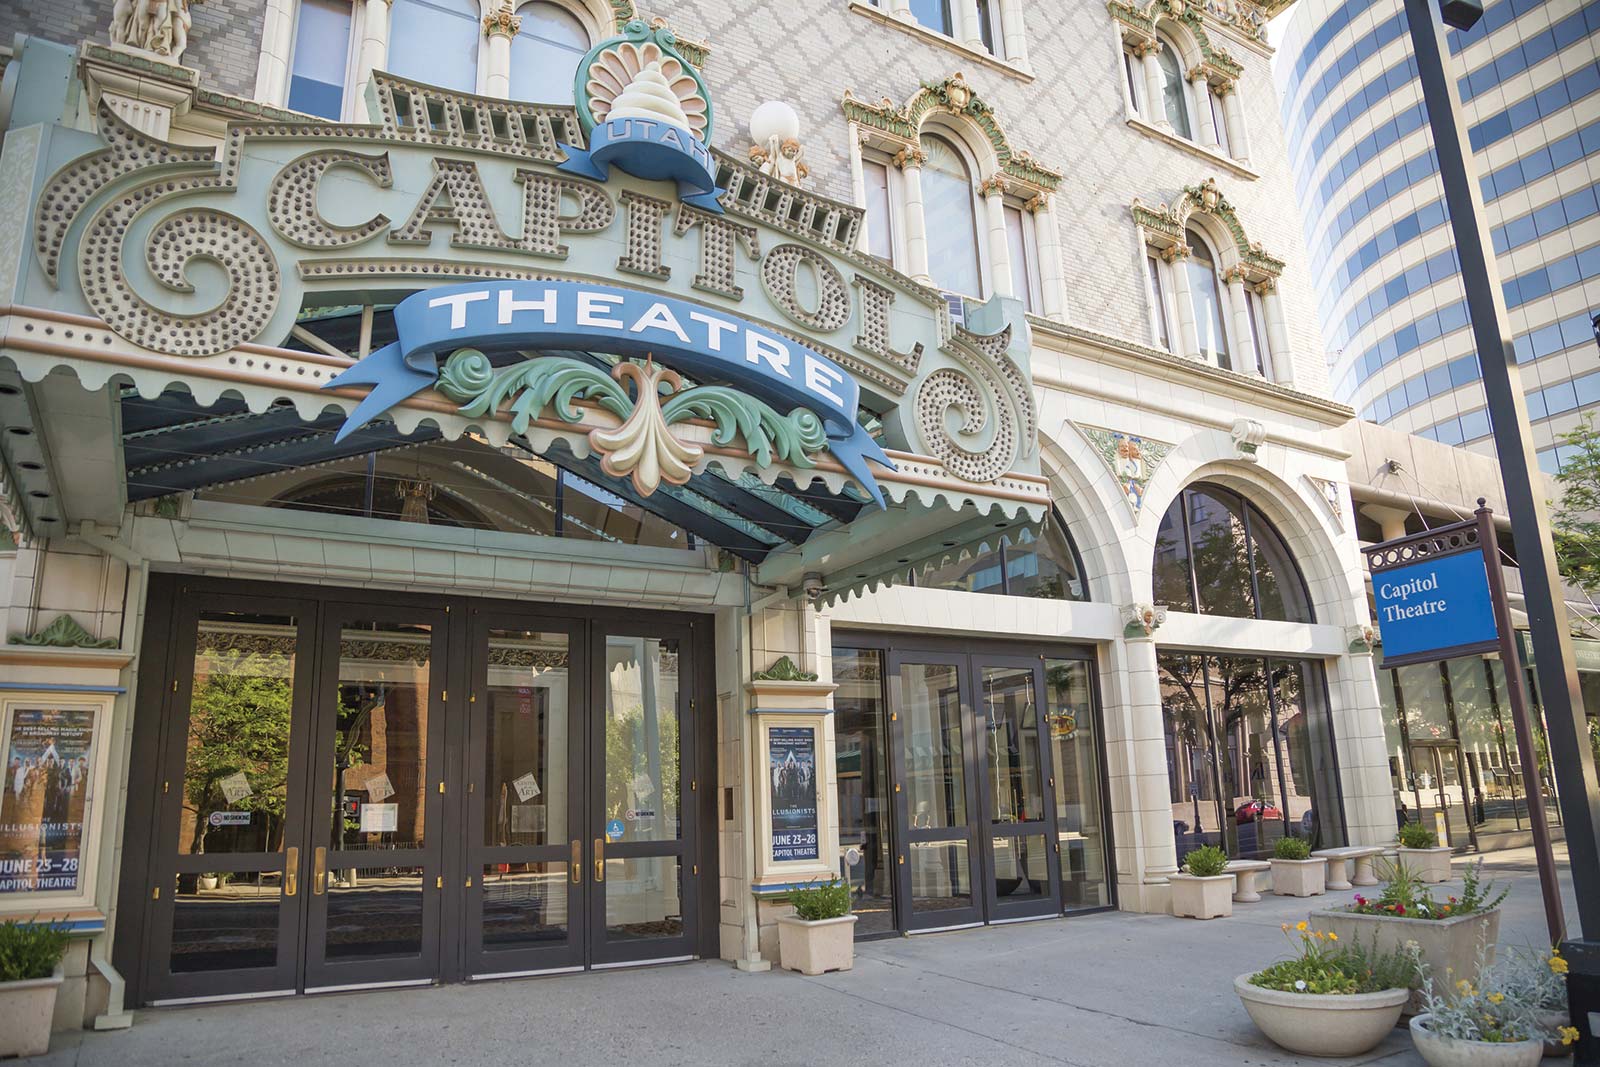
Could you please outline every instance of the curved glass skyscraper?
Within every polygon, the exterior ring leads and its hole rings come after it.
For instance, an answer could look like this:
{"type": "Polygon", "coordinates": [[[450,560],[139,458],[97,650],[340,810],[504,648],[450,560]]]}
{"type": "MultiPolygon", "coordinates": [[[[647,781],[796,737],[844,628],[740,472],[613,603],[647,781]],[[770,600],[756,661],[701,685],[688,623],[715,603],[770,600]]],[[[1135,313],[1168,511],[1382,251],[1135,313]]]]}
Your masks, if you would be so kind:
{"type": "MultiPolygon", "coordinates": [[[[1290,17],[1275,68],[1335,394],[1365,418],[1450,444],[1489,451],[1490,426],[1455,253],[1401,0],[1300,0],[1290,17]]],[[[1477,28],[1448,34],[1501,274],[1541,464],[1552,472],[1560,461],[1559,436],[1600,403],[1600,355],[1589,320],[1600,307],[1600,0],[1491,0],[1477,28]]]]}

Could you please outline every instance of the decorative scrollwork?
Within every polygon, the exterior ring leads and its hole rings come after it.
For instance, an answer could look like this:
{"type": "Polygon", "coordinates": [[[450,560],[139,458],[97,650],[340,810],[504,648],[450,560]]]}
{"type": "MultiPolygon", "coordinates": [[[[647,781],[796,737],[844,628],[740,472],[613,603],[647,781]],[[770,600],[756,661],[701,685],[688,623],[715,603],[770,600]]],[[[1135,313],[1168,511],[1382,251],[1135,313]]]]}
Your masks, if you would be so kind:
{"type": "Polygon", "coordinates": [[[973,482],[992,482],[1011,469],[1018,455],[1019,443],[1015,419],[1008,405],[1000,399],[998,385],[988,373],[983,375],[994,401],[988,402],[974,377],[962,371],[946,368],[930,373],[920,386],[917,396],[917,419],[926,447],[953,474],[973,482]],[[954,433],[961,438],[976,438],[988,425],[991,406],[995,414],[995,426],[990,444],[981,450],[967,447],[948,432],[946,414],[953,408],[961,412],[962,420],[954,433]]]}
{"type": "Polygon", "coordinates": [[[497,371],[485,354],[474,349],[460,349],[447,360],[438,380],[438,390],[459,403],[462,415],[482,418],[510,400],[513,432],[525,433],[531,420],[548,408],[564,423],[582,423],[584,414],[572,406],[575,400],[585,399],[623,420],[615,429],[592,429],[587,437],[608,475],[630,478],[641,495],[650,495],[663,481],[683,485],[704,454],[704,447],[671,434],[669,427],[696,417],[713,422],[712,443],[724,448],[741,441],[762,468],[779,461],[810,469],[828,442],[821,418],[801,406],[784,415],[755,398],[723,386],[685,387],[677,372],[648,363],[621,362],[609,373],[588,363],[566,357],[540,356],[497,371]]]}

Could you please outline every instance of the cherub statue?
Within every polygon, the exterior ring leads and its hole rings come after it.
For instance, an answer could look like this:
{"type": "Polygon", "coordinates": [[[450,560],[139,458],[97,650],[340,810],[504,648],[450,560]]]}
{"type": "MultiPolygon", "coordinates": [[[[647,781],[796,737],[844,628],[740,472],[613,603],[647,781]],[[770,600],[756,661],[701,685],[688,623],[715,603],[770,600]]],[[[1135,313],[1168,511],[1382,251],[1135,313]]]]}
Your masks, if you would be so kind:
{"type": "Polygon", "coordinates": [[[810,171],[808,165],[802,159],[804,151],[798,140],[792,137],[781,139],[776,135],[769,137],[765,146],[755,145],[750,150],[750,159],[761,172],[793,185],[800,186],[808,179],[810,171]]]}

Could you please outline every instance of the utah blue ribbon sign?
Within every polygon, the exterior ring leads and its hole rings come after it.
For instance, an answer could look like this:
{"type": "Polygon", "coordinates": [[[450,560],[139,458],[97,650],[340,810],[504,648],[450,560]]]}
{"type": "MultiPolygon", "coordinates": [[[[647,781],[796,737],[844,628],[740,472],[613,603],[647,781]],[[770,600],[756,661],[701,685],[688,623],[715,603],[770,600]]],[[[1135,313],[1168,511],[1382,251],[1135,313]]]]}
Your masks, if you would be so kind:
{"type": "Polygon", "coordinates": [[[716,163],[708,147],[687,130],[668,122],[632,117],[611,120],[595,126],[589,135],[590,147],[586,150],[562,143],[562,147],[569,157],[557,167],[562,171],[601,182],[608,180],[610,166],[614,165],[626,173],[647,180],[672,180],[677,182],[679,197],[683,202],[713,213],[724,213],[718,199],[723,190],[716,187],[716,163]]]}
{"type": "Polygon", "coordinates": [[[847,372],[818,352],[750,321],[686,301],[616,286],[572,281],[518,281],[444,286],[412,294],[393,308],[397,340],[375,351],[328,382],[323,388],[367,384],[374,386],[335,435],[339,441],[385,411],[437,382],[440,356],[468,346],[485,351],[575,349],[642,358],[654,356],[703,383],[722,379],[783,410],[806,407],[822,419],[831,453],[880,508],[887,506],[867,461],[896,469],[883,450],[858,422],[859,386],[847,372]]]}

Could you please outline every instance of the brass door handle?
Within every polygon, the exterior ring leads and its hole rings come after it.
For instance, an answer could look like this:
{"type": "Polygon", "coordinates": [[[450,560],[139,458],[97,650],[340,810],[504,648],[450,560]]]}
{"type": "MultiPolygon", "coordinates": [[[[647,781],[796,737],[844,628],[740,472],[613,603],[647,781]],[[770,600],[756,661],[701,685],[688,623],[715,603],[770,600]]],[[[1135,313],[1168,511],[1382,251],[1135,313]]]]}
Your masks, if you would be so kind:
{"type": "Polygon", "coordinates": [[[315,850],[314,854],[312,891],[314,895],[322,895],[326,888],[326,848],[318,846],[315,850]]]}
{"type": "Polygon", "coordinates": [[[604,837],[596,837],[595,842],[595,863],[594,882],[603,884],[605,875],[604,864],[604,837]]]}
{"type": "Polygon", "coordinates": [[[283,892],[286,897],[296,896],[298,883],[299,847],[291,846],[286,849],[286,860],[284,873],[283,892]]]}
{"type": "Polygon", "coordinates": [[[583,864],[580,839],[574,839],[570,842],[571,858],[569,866],[572,884],[582,884],[583,864]]]}

